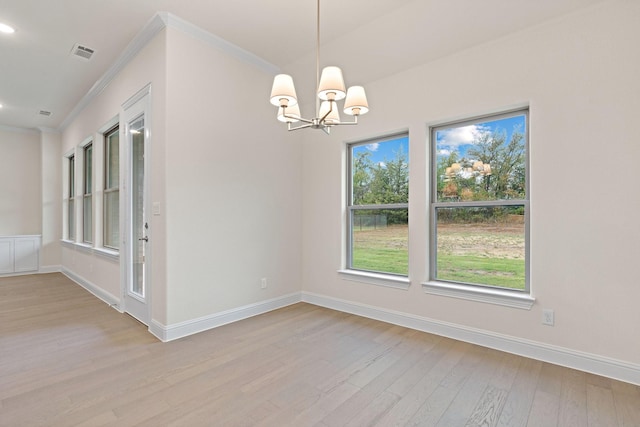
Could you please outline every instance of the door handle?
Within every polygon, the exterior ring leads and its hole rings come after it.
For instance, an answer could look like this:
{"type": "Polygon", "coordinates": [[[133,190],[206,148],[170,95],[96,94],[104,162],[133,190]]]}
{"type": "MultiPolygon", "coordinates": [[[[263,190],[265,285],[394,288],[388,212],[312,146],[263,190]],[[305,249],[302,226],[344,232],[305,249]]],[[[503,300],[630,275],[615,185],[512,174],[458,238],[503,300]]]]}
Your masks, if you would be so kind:
{"type": "Polygon", "coordinates": [[[142,238],[137,239],[140,241],[143,241],[148,242],[148,237],[146,236],[142,238]]]}

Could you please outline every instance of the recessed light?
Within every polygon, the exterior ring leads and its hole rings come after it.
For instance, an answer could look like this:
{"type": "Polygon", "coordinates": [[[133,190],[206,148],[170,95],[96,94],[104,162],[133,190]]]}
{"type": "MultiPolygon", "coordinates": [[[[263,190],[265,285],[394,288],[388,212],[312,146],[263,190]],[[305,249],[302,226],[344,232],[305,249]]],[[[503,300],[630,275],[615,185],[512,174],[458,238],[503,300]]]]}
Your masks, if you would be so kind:
{"type": "Polygon", "coordinates": [[[10,34],[15,32],[15,29],[12,27],[8,25],[1,23],[0,24],[0,32],[10,34]]]}

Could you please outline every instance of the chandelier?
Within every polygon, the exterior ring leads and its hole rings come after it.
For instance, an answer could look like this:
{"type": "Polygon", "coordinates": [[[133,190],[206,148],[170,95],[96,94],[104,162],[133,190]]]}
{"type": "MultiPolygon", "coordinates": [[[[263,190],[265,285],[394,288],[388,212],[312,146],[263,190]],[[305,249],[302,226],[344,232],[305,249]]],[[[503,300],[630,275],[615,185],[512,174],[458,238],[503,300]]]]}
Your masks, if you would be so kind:
{"type": "Polygon", "coordinates": [[[330,66],[323,68],[321,76],[319,71],[320,31],[320,0],[317,0],[317,32],[316,55],[316,83],[317,93],[315,118],[305,119],[301,115],[292,76],[285,74],[279,74],[274,77],[270,100],[271,104],[278,107],[277,119],[287,124],[289,131],[307,128],[316,129],[321,129],[328,134],[333,126],[342,125],[354,125],[358,123],[358,116],[367,113],[369,109],[364,88],[360,86],[351,86],[346,91],[341,69],[335,66],[330,66]],[[340,119],[337,102],[344,99],[343,113],[354,117],[354,121],[344,122],[340,119]],[[303,124],[293,127],[292,123],[302,122],[303,124]]]}

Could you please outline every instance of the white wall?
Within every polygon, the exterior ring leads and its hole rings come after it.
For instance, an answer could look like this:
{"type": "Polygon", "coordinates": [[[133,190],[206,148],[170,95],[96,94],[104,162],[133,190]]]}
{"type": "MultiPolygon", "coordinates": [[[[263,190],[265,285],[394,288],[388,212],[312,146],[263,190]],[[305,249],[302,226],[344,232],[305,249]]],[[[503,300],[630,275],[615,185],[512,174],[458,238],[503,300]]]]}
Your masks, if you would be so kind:
{"type": "Polygon", "coordinates": [[[61,162],[61,136],[59,132],[43,129],[40,135],[41,170],[42,184],[42,247],[40,255],[41,271],[57,271],[61,264],[61,253],[60,240],[62,236],[62,206],[61,191],[62,175],[60,166],[61,162]]]}
{"type": "MultiPolygon", "coordinates": [[[[104,91],[91,101],[63,131],[61,156],[78,147],[80,143],[93,136],[95,142],[101,136],[97,132],[121,112],[122,104],[144,87],[151,82],[152,90],[152,111],[153,117],[150,130],[152,137],[153,151],[149,177],[151,181],[151,197],[155,200],[164,201],[164,165],[166,65],[166,35],[163,30],[151,40],[125,67],[109,84],[104,91]]],[[[120,262],[66,243],[62,248],[62,268],[93,286],[111,302],[117,303],[120,299],[120,262]]],[[[166,314],[166,300],[165,265],[163,261],[165,226],[164,216],[153,217],[151,225],[155,238],[150,242],[154,254],[160,262],[153,262],[153,297],[152,318],[164,319],[166,314]]],[[[97,189],[94,194],[94,212],[100,214],[95,208],[96,199],[102,197],[102,190],[97,189]]],[[[102,154],[94,153],[94,158],[102,158],[102,154]]],[[[102,170],[101,166],[93,170],[102,170]]],[[[82,177],[78,171],[76,177],[82,177]]],[[[75,158],[80,158],[80,151],[75,158]]]]}
{"type": "Polygon", "coordinates": [[[4,128],[0,128],[0,236],[40,234],[42,229],[41,190],[41,161],[39,132],[35,131],[4,128]]]}
{"type": "MultiPolygon", "coordinates": [[[[299,137],[289,134],[275,119],[276,110],[268,103],[268,91],[272,77],[270,73],[211,45],[206,39],[187,34],[169,24],[64,130],[62,153],[67,152],[93,134],[119,111],[120,105],[144,85],[151,81],[151,148],[148,154],[151,159],[151,201],[159,207],[159,214],[151,214],[152,314],[153,328],[170,328],[174,325],[300,292],[301,286],[301,149],[299,137]],[[260,280],[264,277],[268,282],[267,289],[261,289],[260,280]]],[[[81,247],[65,244],[62,250],[62,266],[115,300],[119,298],[119,266],[81,247]]],[[[190,28],[188,24],[178,22],[177,28],[190,28]]]]}
{"type": "Polygon", "coordinates": [[[561,347],[636,364],[640,364],[640,341],[638,337],[640,289],[634,265],[640,258],[640,192],[638,188],[637,164],[640,154],[636,126],[640,105],[640,48],[640,2],[618,1],[603,3],[539,27],[441,59],[367,85],[371,111],[356,128],[337,128],[330,138],[320,133],[306,133],[303,156],[304,196],[303,291],[513,337],[561,347]],[[420,284],[428,278],[428,124],[488,113],[524,104],[530,105],[531,290],[537,301],[530,311],[425,294],[420,284]],[[406,291],[342,280],[335,271],[343,267],[344,169],[344,143],[392,132],[401,129],[410,130],[410,289],[406,291]],[[555,309],[556,325],[551,327],[541,325],[541,308],[555,309]]]}
{"type": "Polygon", "coordinates": [[[169,27],[167,47],[167,151],[166,174],[167,196],[165,211],[167,216],[168,325],[182,322],[301,291],[301,149],[299,141],[275,120],[276,110],[267,102],[272,75],[249,63],[241,61],[204,41],[169,27]],[[260,280],[263,276],[269,282],[266,289],[260,289],[260,280]]]}

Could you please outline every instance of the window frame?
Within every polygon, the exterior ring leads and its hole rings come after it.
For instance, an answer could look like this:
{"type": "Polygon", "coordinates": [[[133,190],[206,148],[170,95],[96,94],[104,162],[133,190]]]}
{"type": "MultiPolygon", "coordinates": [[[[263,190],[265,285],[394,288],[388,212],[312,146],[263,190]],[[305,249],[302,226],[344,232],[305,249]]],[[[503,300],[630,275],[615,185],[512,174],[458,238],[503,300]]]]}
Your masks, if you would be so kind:
{"type": "Polygon", "coordinates": [[[88,143],[82,146],[83,152],[83,168],[82,183],[83,187],[82,202],[82,219],[83,223],[82,232],[82,242],[88,244],[93,244],[93,236],[93,181],[94,170],[93,163],[93,142],[89,141],[88,143]]]}
{"type": "MultiPolygon", "coordinates": [[[[409,264],[407,259],[407,274],[353,268],[353,216],[357,210],[369,210],[404,209],[409,210],[409,202],[403,203],[359,205],[353,204],[353,148],[374,143],[382,143],[401,138],[406,138],[409,142],[409,131],[403,131],[395,133],[345,144],[346,148],[346,187],[345,213],[346,217],[345,226],[345,247],[344,268],[338,271],[345,279],[402,289],[408,289],[410,283],[409,278],[409,264]]],[[[407,149],[407,159],[409,163],[409,149],[407,149]]]]}
{"type": "Polygon", "coordinates": [[[66,157],[68,163],[67,190],[67,238],[71,241],[75,241],[76,234],[75,225],[76,224],[75,217],[75,177],[75,152],[66,157]]]}
{"type": "Polygon", "coordinates": [[[534,300],[531,294],[530,271],[530,186],[530,110],[528,106],[520,108],[465,119],[431,125],[428,132],[430,143],[430,157],[429,166],[430,170],[429,201],[429,280],[423,284],[424,290],[428,293],[474,300],[527,309],[531,308],[534,300]],[[444,129],[460,127],[504,119],[521,115],[525,116],[524,142],[525,150],[525,198],[481,201],[438,201],[437,150],[436,133],[444,129]],[[525,273],[524,289],[516,289],[486,284],[470,283],[447,280],[437,278],[437,209],[442,208],[465,208],[508,207],[510,206],[522,206],[524,211],[525,257],[524,263],[525,273]]]}
{"type": "MultiPolygon", "coordinates": [[[[110,194],[120,194],[120,150],[118,147],[117,167],[118,167],[118,179],[114,186],[108,186],[111,180],[112,172],[110,163],[112,150],[110,142],[110,137],[115,134],[118,135],[118,146],[119,148],[120,140],[120,126],[118,122],[116,125],[111,127],[103,133],[104,143],[104,177],[103,200],[103,247],[115,251],[119,251],[120,246],[118,241],[116,246],[107,235],[108,214],[109,203],[107,201],[110,194]]],[[[118,230],[119,228],[119,209],[118,211],[118,230]]]]}

